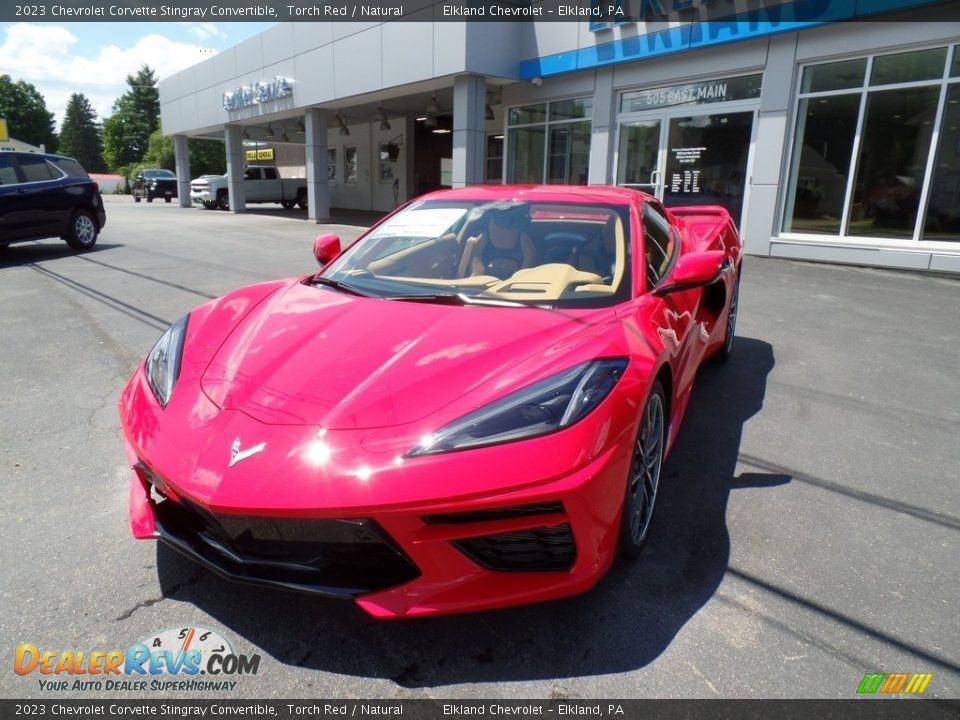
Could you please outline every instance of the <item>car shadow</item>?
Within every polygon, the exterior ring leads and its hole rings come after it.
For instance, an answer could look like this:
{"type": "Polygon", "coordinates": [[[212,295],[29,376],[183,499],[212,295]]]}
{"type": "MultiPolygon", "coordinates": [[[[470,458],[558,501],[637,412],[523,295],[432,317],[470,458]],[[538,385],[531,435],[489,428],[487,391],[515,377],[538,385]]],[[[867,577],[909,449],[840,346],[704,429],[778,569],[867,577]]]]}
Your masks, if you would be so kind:
{"type": "Polygon", "coordinates": [[[73,256],[80,254],[85,255],[104,251],[123,246],[121,244],[97,243],[92,249],[79,253],[68,246],[62,241],[51,240],[47,241],[33,241],[25,243],[6,246],[0,246],[0,269],[31,264],[73,256]]]}
{"type": "Polygon", "coordinates": [[[700,372],[682,429],[664,471],[656,518],[646,549],[635,562],[620,562],[588,592],[571,598],[501,610],[435,618],[385,622],[371,619],[350,603],[229,583],[202,569],[158,543],[158,572],[163,595],[196,605],[232,632],[242,636],[281,663],[332,673],[388,679],[406,688],[434,687],[463,683],[553,679],[624,672],[643,667],[661,655],[681,629],[713,596],[726,572],[730,549],[725,513],[730,492],[743,487],[772,487],[790,482],[789,474],[735,473],[744,423],[762,409],[768,375],[775,363],[772,347],[759,339],[737,337],[732,360],[725,366],[706,365],[700,372]]]}

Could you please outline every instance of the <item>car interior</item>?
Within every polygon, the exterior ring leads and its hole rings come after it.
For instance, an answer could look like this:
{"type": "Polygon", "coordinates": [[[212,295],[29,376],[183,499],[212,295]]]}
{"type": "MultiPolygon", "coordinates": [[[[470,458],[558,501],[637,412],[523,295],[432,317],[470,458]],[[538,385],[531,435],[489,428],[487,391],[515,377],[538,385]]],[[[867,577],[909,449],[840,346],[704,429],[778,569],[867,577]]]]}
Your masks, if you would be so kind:
{"type": "Polygon", "coordinates": [[[628,252],[624,224],[620,214],[608,208],[552,205],[531,205],[500,211],[478,213],[468,218],[456,229],[434,238],[417,238],[389,247],[388,251],[365,266],[367,271],[382,279],[413,282],[455,290],[482,289],[482,294],[514,300],[555,300],[578,296],[613,295],[623,280],[628,262],[628,252]]]}

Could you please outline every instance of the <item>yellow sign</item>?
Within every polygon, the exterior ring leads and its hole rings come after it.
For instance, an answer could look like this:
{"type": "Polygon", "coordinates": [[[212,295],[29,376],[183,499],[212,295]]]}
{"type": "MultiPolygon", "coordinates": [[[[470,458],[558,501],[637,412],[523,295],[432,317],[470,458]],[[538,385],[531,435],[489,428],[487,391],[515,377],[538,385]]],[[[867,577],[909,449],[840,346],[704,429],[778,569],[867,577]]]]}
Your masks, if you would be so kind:
{"type": "Polygon", "coordinates": [[[0,141],[9,141],[9,136],[8,131],[7,122],[6,118],[0,117],[0,141]]]}
{"type": "Polygon", "coordinates": [[[262,160],[274,160],[274,151],[271,147],[267,149],[245,150],[245,156],[247,161],[262,160]]]}

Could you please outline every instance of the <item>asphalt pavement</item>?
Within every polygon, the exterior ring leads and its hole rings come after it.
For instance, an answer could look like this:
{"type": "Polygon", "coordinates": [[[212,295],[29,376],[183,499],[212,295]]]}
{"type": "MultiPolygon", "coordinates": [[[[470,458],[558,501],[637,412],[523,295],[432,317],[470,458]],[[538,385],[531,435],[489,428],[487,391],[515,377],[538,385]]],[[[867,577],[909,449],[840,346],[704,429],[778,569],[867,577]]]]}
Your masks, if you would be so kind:
{"type": "Polygon", "coordinates": [[[330,227],[307,224],[300,213],[266,209],[242,215],[107,197],[108,223],[94,252],[76,256],[57,240],[0,248],[0,579],[0,651],[9,657],[0,670],[0,697],[131,697],[129,690],[48,690],[37,672],[17,676],[10,663],[18,642],[44,649],[92,651],[122,649],[167,629],[197,627],[217,631],[240,653],[261,655],[259,670],[228,691],[145,692],[145,697],[350,698],[852,698],[865,672],[933,672],[926,697],[960,697],[960,279],[892,271],[746,258],[735,356],[728,365],[703,367],[678,441],[667,464],[650,543],[639,561],[618,565],[589,592],[572,598],[519,608],[413,621],[375,621],[348,603],[227,583],[151,541],[133,541],[126,520],[128,474],[119,434],[116,399],[132,370],[166,327],[192,307],[240,285],[312,271],[312,239],[323,230],[354,239],[362,220],[330,227]]]}

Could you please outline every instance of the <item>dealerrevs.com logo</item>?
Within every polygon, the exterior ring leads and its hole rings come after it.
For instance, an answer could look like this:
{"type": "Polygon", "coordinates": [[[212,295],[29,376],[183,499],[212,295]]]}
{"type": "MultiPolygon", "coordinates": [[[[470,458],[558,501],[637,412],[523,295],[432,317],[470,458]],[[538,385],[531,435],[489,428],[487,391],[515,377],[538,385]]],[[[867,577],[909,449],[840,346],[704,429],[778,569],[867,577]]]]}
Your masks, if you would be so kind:
{"type": "Polygon", "coordinates": [[[248,655],[235,653],[227,640],[218,632],[198,627],[171,628],[151,635],[123,650],[58,650],[42,649],[33,643],[19,643],[14,651],[14,672],[19,676],[35,676],[42,691],[82,691],[86,690],[132,692],[155,691],[231,691],[237,686],[237,677],[258,674],[261,658],[259,654],[248,655]]]}

